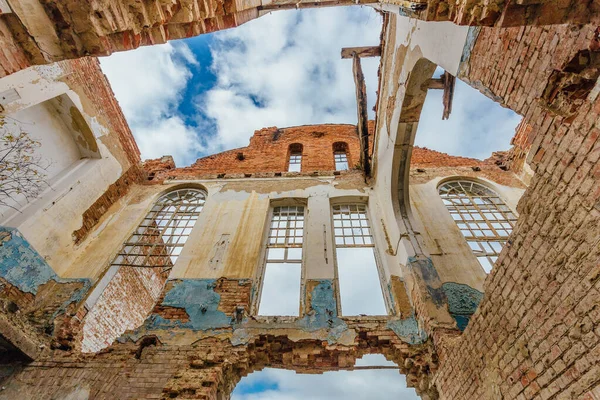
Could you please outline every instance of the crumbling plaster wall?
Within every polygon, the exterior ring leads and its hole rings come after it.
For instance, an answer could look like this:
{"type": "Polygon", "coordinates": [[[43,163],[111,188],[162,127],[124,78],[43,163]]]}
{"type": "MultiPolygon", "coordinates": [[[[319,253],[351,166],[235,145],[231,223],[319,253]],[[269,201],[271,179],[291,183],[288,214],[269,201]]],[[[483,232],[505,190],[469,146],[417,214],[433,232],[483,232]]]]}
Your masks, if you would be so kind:
{"type": "MultiPolygon", "coordinates": [[[[95,246],[88,247],[88,258],[80,258],[81,265],[89,266],[98,253],[113,254],[152,206],[153,202],[164,192],[183,187],[204,187],[208,194],[203,210],[171,272],[165,288],[152,312],[155,303],[144,301],[139,290],[129,290],[134,283],[118,272],[107,275],[109,280],[95,288],[91,295],[96,300],[86,302],[87,315],[83,321],[85,351],[97,351],[106,346],[126,330],[138,327],[118,340],[135,340],[148,335],[157,336],[162,343],[181,345],[191,344],[202,338],[217,337],[242,345],[268,329],[272,335],[284,335],[295,340],[320,339],[352,346],[356,334],[340,318],[331,221],[331,202],[369,202],[370,188],[353,178],[359,171],[341,176],[289,178],[248,178],[236,179],[171,181],[165,185],[138,186],[121,202],[114,204],[105,216],[107,222],[93,234],[95,246]],[[300,305],[302,311],[299,318],[249,320],[247,314],[256,312],[256,303],[260,287],[264,246],[263,236],[271,204],[289,204],[290,199],[303,202],[306,206],[304,266],[300,305]],[[243,320],[236,321],[235,313],[237,306],[244,307],[243,320]]],[[[415,323],[398,267],[381,263],[382,286],[392,319],[379,317],[374,319],[408,342],[422,343],[426,338],[415,323]]],[[[377,252],[382,252],[389,247],[377,211],[370,210],[377,252]]],[[[110,272],[108,265],[97,259],[98,267],[110,272]]]]}
{"type": "MultiPolygon", "coordinates": [[[[484,285],[486,294],[462,336],[434,335],[441,362],[434,379],[442,399],[473,398],[492,399],[577,398],[592,399],[599,395],[598,332],[598,205],[599,198],[597,164],[600,151],[598,144],[598,81],[592,65],[590,71],[591,83],[578,85],[577,72],[570,69],[570,64],[584,69],[588,64],[578,54],[594,54],[598,48],[597,25],[559,25],[555,26],[471,30],[463,54],[458,76],[499,103],[521,114],[530,127],[527,162],[535,173],[527,190],[518,203],[519,221],[509,241],[484,285]],[[574,78],[574,84],[568,79],[556,81],[557,76],[574,78]]],[[[395,79],[384,67],[383,78],[393,80],[384,87],[393,87],[395,79]]],[[[413,63],[403,65],[410,70],[413,63]]],[[[388,32],[395,28],[390,23],[388,32]]]]}
{"type": "MultiPolygon", "coordinates": [[[[11,75],[0,80],[0,91],[15,90],[18,94],[18,98],[5,106],[2,113],[9,122],[13,116],[27,116],[30,111],[35,114],[36,107],[50,100],[62,103],[69,102],[77,109],[76,114],[82,117],[93,138],[89,138],[97,148],[98,158],[83,158],[64,170],[57,178],[49,181],[49,187],[35,200],[26,205],[20,212],[7,212],[2,225],[17,228],[26,239],[45,259],[59,276],[70,276],[67,272],[81,253],[82,247],[74,246],[72,232],[80,228],[82,223],[82,214],[132,165],[124,154],[122,149],[114,150],[113,145],[118,142],[118,133],[113,131],[94,113],[95,109],[89,105],[90,99],[82,99],[75,86],[64,79],[69,73],[60,63],[47,66],[32,67],[11,75]]],[[[74,130],[80,130],[79,124],[83,122],[78,119],[71,122],[74,130]]],[[[77,277],[93,277],[93,274],[85,273],[77,277]]]]}
{"type": "MultiPolygon", "coordinates": [[[[441,293],[443,284],[436,265],[432,263],[431,252],[437,252],[438,246],[428,249],[419,230],[415,229],[419,225],[408,204],[407,215],[403,217],[403,213],[397,193],[398,189],[408,190],[408,175],[399,177],[398,172],[403,164],[407,170],[409,162],[404,155],[412,153],[412,143],[402,144],[404,132],[415,135],[417,123],[405,115],[401,116],[403,104],[411,102],[412,94],[407,95],[411,79],[423,72],[414,66],[421,60],[425,59],[442,66],[451,73],[457,74],[469,29],[448,23],[429,23],[407,19],[391,13],[386,17],[383,37],[384,49],[380,74],[380,84],[377,108],[377,130],[375,139],[374,188],[373,202],[377,203],[387,229],[391,250],[385,256],[387,264],[400,265],[420,325],[426,330],[435,327],[454,329],[454,320],[450,317],[445,296],[441,293]]],[[[481,278],[474,280],[465,274],[459,284],[474,284],[481,289],[481,278]]],[[[421,109],[417,109],[413,118],[418,118],[421,109]]],[[[431,76],[423,76],[424,81],[431,76]]],[[[456,265],[448,270],[453,271],[456,265]]]]}

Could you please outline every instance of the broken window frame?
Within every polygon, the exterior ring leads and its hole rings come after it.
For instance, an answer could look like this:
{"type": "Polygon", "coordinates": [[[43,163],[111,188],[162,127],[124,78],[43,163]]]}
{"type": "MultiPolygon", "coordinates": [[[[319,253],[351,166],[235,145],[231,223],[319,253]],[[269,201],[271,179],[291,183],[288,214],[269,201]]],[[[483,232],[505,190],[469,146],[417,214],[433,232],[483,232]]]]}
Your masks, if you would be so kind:
{"type": "Polygon", "coordinates": [[[349,166],[347,154],[345,151],[335,151],[334,154],[335,170],[337,171],[341,171],[348,170],[349,166]]]}
{"type": "MultiPolygon", "coordinates": [[[[390,302],[390,295],[386,283],[386,278],[381,259],[376,245],[377,241],[369,207],[367,203],[361,200],[354,201],[349,199],[340,200],[332,199],[330,210],[331,236],[333,248],[334,272],[336,298],[338,315],[342,317],[357,317],[354,315],[347,315],[343,314],[341,299],[341,292],[339,274],[339,266],[337,252],[338,245],[336,242],[336,236],[340,238],[340,235],[336,235],[336,226],[334,214],[334,208],[342,206],[356,206],[365,208],[366,218],[371,238],[371,243],[367,244],[351,245],[344,244],[341,248],[372,248],[374,256],[375,264],[380,285],[381,293],[387,313],[381,316],[387,317],[394,314],[393,306],[390,302]]],[[[367,315],[371,317],[376,315],[367,315]]]]}
{"type": "Polygon", "coordinates": [[[346,142],[336,142],[332,144],[332,148],[334,159],[334,166],[336,171],[349,170],[350,168],[350,159],[348,145],[346,142]],[[337,165],[342,163],[345,163],[345,168],[341,168],[337,165]],[[341,159],[343,155],[344,160],[341,159]],[[337,160],[340,159],[340,161],[337,160]]]}
{"type": "Polygon", "coordinates": [[[125,242],[111,263],[111,266],[150,267],[162,267],[166,270],[170,270],[178,259],[197,221],[206,201],[206,192],[196,188],[180,188],[168,192],[162,195],[154,202],[152,207],[143,219],[125,242]],[[152,237],[160,237],[162,242],[152,242],[152,237]],[[145,250],[140,253],[132,253],[136,248],[140,250],[149,248],[149,251],[145,250]],[[159,264],[149,262],[155,259],[159,264]]]}
{"type": "Polygon", "coordinates": [[[517,215],[495,191],[486,185],[474,180],[462,179],[450,179],[442,182],[438,187],[438,193],[450,215],[477,259],[483,270],[488,273],[485,265],[489,266],[490,272],[502,249],[506,243],[517,221],[517,215]]]}
{"type": "MultiPolygon", "coordinates": [[[[261,318],[285,317],[296,318],[301,317],[304,309],[303,305],[305,285],[305,267],[304,269],[306,234],[307,236],[306,224],[308,213],[307,203],[306,199],[294,199],[280,199],[271,202],[267,216],[261,247],[261,256],[255,279],[257,290],[252,302],[251,309],[251,314],[261,318]],[[279,315],[275,316],[271,315],[263,315],[259,314],[260,307],[264,286],[264,282],[268,262],[285,263],[300,264],[300,291],[298,299],[298,315],[279,315]],[[291,228],[286,226],[286,232],[285,239],[292,238],[301,238],[301,242],[298,247],[295,242],[293,246],[287,246],[284,239],[284,243],[269,243],[271,238],[275,238],[280,237],[271,235],[276,209],[282,207],[299,207],[303,208],[303,223],[301,236],[287,236],[287,230],[291,228]],[[268,255],[270,248],[284,248],[284,259],[276,260],[269,260],[268,255]],[[301,259],[287,259],[288,248],[297,248],[301,249],[301,259]]],[[[293,229],[298,230],[295,226],[293,229]]]]}
{"type": "MultiPolygon", "coordinates": [[[[206,190],[196,187],[180,187],[161,194],[157,198],[133,231],[128,235],[126,240],[121,245],[112,260],[108,268],[86,300],[85,305],[88,310],[93,307],[113,278],[122,267],[141,268],[163,268],[162,273],[168,273],[173,267],[183,249],[188,238],[196,224],[206,202],[208,196],[206,190]],[[125,248],[134,244],[131,240],[134,236],[139,235],[139,230],[145,228],[144,223],[152,218],[152,215],[159,213],[166,204],[161,205],[161,203],[170,197],[185,191],[194,192],[202,196],[200,204],[194,207],[199,207],[191,226],[187,226],[182,229],[190,229],[189,233],[185,235],[172,235],[177,237],[177,243],[171,243],[171,250],[167,249],[166,254],[162,254],[161,257],[167,257],[165,265],[145,265],[148,258],[144,259],[142,263],[135,265],[123,262],[115,262],[120,259],[132,254],[124,253],[125,248]],[[174,248],[180,249],[176,255],[171,254],[174,248]],[[181,237],[185,239],[180,242],[181,237]]],[[[170,222],[174,220],[175,213],[172,214],[164,228],[170,227],[170,222]]],[[[157,246],[157,242],[152,246],[144,243],[144,247],[152,247],[150,254],[157,246]]],[[[178,211],[182,205],[177,206],[178,211]]],[[[138,257],[144,255],[136,255],[138,257]]]]}
{"type": "Polygon", "coordinates": [[[288,163],[287,172],[302,172],[303,145],[299,143],[294,143],[289,145],[288,155],[287,159],[288,163]]]}

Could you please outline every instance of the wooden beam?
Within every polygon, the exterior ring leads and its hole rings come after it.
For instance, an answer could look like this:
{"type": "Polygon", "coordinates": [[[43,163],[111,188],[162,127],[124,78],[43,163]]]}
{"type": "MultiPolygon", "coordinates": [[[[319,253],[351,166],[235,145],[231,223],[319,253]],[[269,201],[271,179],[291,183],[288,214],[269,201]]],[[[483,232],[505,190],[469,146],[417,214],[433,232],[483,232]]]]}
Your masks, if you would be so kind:
{"type": "Polygon", "coordinates": [[[358,120],[357,127],[360,145],[360,162],[366,176],[370,176],[369,144],[368,135],[368,122],[367,99],[366,86],[364,76],[362,70],[360,58],[355,52],[353,55],[353,70],[356,89],[357,107],[358,120]]]}
{"type": "Polygon", "coordinates": [[[452,75],[446,71],[442,77],[443,82],[444,80],[444,87],[443,100],[444,110],[442,118],[443,120],[447,120],[451,113],[455,86],[456,78],[452,75]]]}
{"type": "Polygon", "coordinates": [[[358,2],[354,0],[329,0],[319,1],[277,0],[271,3],[257,6],[258,11],[271,11],[291,9],[314,8],[318,8],[340,6],[347,6],[361,4],[370,4],[375,3],[379,0],[358,0],[358,2]]]}
{"type": "Polygon", "coordinates": [[[447,120],[451,114],[456,78],[452,75],[445,71],[443,75],[439,78],[432,78],[426,81],[422,86],[423,90],[431,89],[438,90],[444,90],[443,97],[443,103],[444,109],[442,117],[443,120],[447,120]]]}
{"type": "Polygon", "coordinates": [[[436,89],[443,90],[444,88],[444,80],[441,78],[432,78],[428,80],[427,80],[423,86],[422,89],[431,89],[438,90],[436,89]]]}
{"type": "Polygon", "coordinates": [[[353,55],[356,54],[360,57],[376,57],[381,56],[381,46],[367,46],[365,47],[360,47],[342,48],[341,53],[341,58],[346,59],[353,58],[353,55]]]}

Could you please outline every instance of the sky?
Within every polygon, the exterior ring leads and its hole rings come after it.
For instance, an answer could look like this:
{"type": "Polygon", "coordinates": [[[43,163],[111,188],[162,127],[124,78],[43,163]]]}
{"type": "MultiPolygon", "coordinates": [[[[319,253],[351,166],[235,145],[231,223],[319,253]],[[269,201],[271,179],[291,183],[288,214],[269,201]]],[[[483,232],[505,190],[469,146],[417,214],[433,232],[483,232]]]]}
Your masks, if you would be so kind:
{"type": "MultiPolygon", "coordinates": [[[[351,60],[342,60],[339,53],[342,47],[379,45],[382,19],[371,7],[356,7],[279,11],[249,22],[237,28],[192,38],[115,54],[101,59],[101,66],[107,76],[140,148],[143,160],[172,154],[178,167],[189,165],[200,157],[247,145],[255,130],[271,126],[285,127],[321,123],[356,123],[356,102],[351,60]]],[[[520,117],[496,104],[462,82],[457,81],[452,115],[448,121],[442,121],[442,91],[429,90],[416,137],[417,145],[451,154],[485,159],[495,150],[507,150],[520,117]]],[[[233,398],[239,400],[351,399],[418,399],[412,389],[407,389],[404,377],[394,370],[329,372],[322,375],[299,375],[292,371],[265,369],[246,378],[238,385],[233,398]]],[[[374,117],[373,108],[376,98],[379,58],[364,58],[362,62],[367,88],[369,116],[374,117]]],[[[382,360],[371,361],[382,366],[382,360]]]]}
{"type": "MultiPolygon", "coordinates": [[[[232,400],[350,400],[386,400],[390,399],[405,400],[418,400],[415,390],[407,387],[405,377],[395,369],[381,370],[337,371],[320,374],[298,374],[293,371],[269,368],[265,368],[261,371],[253,373],[241,380],[232,394],[232,400]]],[[[365,366],[397,366],[393,362],[387,361],[383,355],[366,355],[361,359],[357,360],[356,365],[365,366]]]]}
{"type": "MultiPolygon", "coordinates": [[[[356,123],[356,109],[351,60],[339,58],[341,47],[379,45],[382,17],[369,7],[340,7],[314,10],[291,10],[272,13],[233,29],[120,53],[101,59],[101,65],[129,122],[144,159],[172,155],[178,166],[187,166],[200,157],[247,145],[255,130],[270,126],[282,127],[321,123],[356,123]]],[[[441,91],[430,91],[415,144],[456,155],[487,158],[493,150],[507,149],[519,117],[510,111],[505,110],[462,82],[458,82],[455,94],[454,109],[450,120],[442,121],[441,91]]],[[[362,62],[367,84],[370,119],[374,117],[372,109],[376,99],[378,58],[364,58],[362,62]]]]}

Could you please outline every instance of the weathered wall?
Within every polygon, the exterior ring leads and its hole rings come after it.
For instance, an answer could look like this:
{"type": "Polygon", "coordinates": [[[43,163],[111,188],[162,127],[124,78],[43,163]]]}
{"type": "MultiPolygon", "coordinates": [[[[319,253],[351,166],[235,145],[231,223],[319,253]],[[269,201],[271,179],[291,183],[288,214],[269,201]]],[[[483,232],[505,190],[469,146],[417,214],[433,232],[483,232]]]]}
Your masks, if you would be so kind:
{"type": "Polygon", "coordinates": [[[22,127],[26,132],[29,126],[34,138],[40,137],[43,146],[45,139],[52,140],[57,145],[44,147],[42,156],[53,163],[53,168],[61,169],[48,183],[48,187],[34,201],[24,202],[19,206],[20,211],[4,209],[3,224],[17,228],[60,276],[80,254],[81,247],[77,246],[99,219],[104,209],[127,192],[129,185],[142,178],[138,170],[139,152],[122,113],[100,68],[97,60],[88,58],[39,67],[33,67],[0,80],[0,91],[16,91],[16,99],[5,105],[1,115],[6,129],[22,120],[33,122],[22,127]],[[69,165],[64,164],[65,145],[58,142],[55,137],[49,137],[50,126],[54,126],[57,132],[64,132],[63,140],[72,140],[71,147],[80,153],[76,161],[69,165]],[[49,126],[39,115],[38,108],[57,116],[49,126]],[[75,243],[73,232],[77,232],[75,243]]]}
{"type": "Polygon", "coordinates": [[[329,124],[325,125],[311,125],[287,128],[265,128],[256,131],[250,140],[249,146],[224,152],[198,159],[195,163],[188,167],[174,169],[169,162],[162,164],[157,160],[149,160],[144,164],[149,173],[154,173],[153,182],[161,182],[167,179],[188,179],[192,177],[215,177],[219,175],[234,174],[288,173],[289,150],[290,144],[299,144],[303,145],[301,168],[302,173],[322,172],[331,174],[335,170],[334,155],[334,143],[343,143],[347,144],[347,153],[349,169],[354,169],[359,162],[359,150],[358,136],[355,125],[329,124]]]}
{"type": "Polygon", "coordinates": [[[73,315],[78,304],[85,296],[91,285],[88,279],[61,279],[17,229],[0,227],[0,302],[2,306],[0,329],[0,335],[32,358],[36,358],[45,346],[60,347],[71,339],[63,335],[62,317],[73,315]]]}
{"type": "Polygon", "coordinates": [[[486,296],[463,336],[454,343],[447,343],[440,356],[441,365],[435,381],[444,399],[466,398],[579,398],[592,399],[600,394],[600,344],[598,326],[600,248],[598,241],[600,187],[598,169],[600,145],[596,126],[600,104],[597,87],[572,97],[578,86],[565,86],[553,79],[580,50],[598,49],[594,25],[515,28],[496,30],[482,28],[462,77],[473,85],[488,88],[487,94],[524,115],[534,140],[528,161],[536,174],[518,207],[520,219],[510,241],[512,245],[503,252],[486,283],[486,296]],[[565,115],[560,110],[572,110],[570,104],[579,104],[573,115],[565,115]],[[555,95],[548,99],[544,94],[549,86],[555,95]]]}
{"type": "Polygon", "coordinates": [[[122,267],[116,273],[94,303],[90,305],[90,309],[86,314],[82,329],[81,348],[82,352],[96,352],[111,345],[114,339],[119,336],[125,331],[134,329],[140,326],[144,321],[160,296],[168,275],[168,271],[163,272],[163,268],[144,268],[122,267]]]}
{"type": "Polygon", "coordinates": [[[11,92],[11,101],[5,101],[0,114],[0,128],[4,133],[25,131],[42,144],[39,150],[44,162],[49,162],[47,186],[35,199],[17,205],[19,210],[2,208],[2,223],[5,227],[5,240],[0,247],[3,266],[0,272],[2,282],[3,326],[2,335],[32,358],[51,348],[71,349],[81,329],[79,307],[96,279],[115,250],[92,254],[98,247],[92,239],[80,245],[101,218],[105,210],[125,194],[133,183],[141,180],[138,150],[128,126],[96,59],[87,58],[22,70],[0,80],[0,92],[11,92]],[[77,263],[83,253],[88,255],[89,264],[77,263]]]}
{"type": "Polygon", "coordinates": [[[600,14],[600,7],[595,0],[523,0],[516,1],[498,0],[431,0],[410,2],[362,0],[358,3],[351,1],[296,2],[278,0],[216,1],[199,2],[195,1],[175,1],[167,4],[155,0],[118,2],[114,1],[79,4],[75,7],[66,0],[41,1],[37,0],[18,1],[9,0],[13,13],[0,14],[0,24],[3,24],[3,40],[11,50],[5,52],[0,77],[29,65],[80,57],[88,55],[99,56],[118,51],[130,50],[145,45],[164,43],[169,40],[185,38],[237,26],[274,10],[337,5],[370,4],[376,8],[426,21],[451,21],[459,25],[510,26],[597,22],[600,14]]]}
{"type": "Polygon", "coordinates": [[[0,392],[0,399],[18,398],[22,396],[29,398],[67,397],[106,399],[170,398],[214,399],[226,397],[243,376],[266,367],[293,369],[301,373],[319,373],[329,370],[352,369],[356,359],[367,353],[380,353],[398,364],[411,386],[427,386],[427,382],[421,380],[421,370],[431,364],[431,356],[426,345],[416,346],[408,345],[394,335],[392,331],[381,329],[377,322],[365,324],[353,324],[353,329],[360,333],[352,346],[336,345],[327,345],[320,341],[308,341],[298,342],[282,336],[264,335],[255,338],[247,345],[234,347],[228,342],[214,338],[201,341],[191,345],[169,346],[149,339],[138,343],[117,344],[111,351],[96,355],[73,357],[55,356],[53,361],[41,361],[30,364],[19,376],[6,382],[6,389],[0,392]]]}

